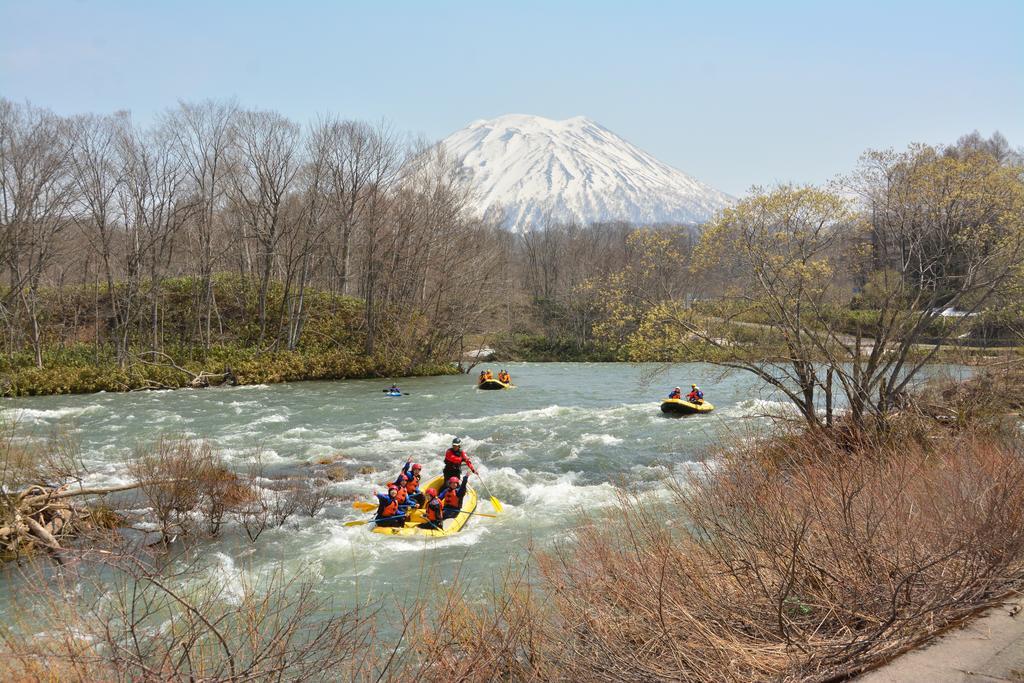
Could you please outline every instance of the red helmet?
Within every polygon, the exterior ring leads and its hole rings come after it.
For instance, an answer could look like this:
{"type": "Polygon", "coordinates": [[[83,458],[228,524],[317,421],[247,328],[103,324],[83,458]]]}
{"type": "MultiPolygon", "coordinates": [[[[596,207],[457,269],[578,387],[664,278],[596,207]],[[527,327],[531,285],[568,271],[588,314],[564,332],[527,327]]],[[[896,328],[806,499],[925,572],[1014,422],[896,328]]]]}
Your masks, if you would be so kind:
{"type": "Polygon", "coordinates": [[[451,484],[458,484],[459,482],[459,478],[455,476],[453,476],[448,479],[448,483],[451,484]]]}
{"type": "Polygon", "coordinates": [[[412,463],[411,469],[412,471],[416,471],[422,469],[421,465],[417,463],[413,464],[412,463]]]}
{"type": "Polygon", "coordinates": [[[428,488],[425,493],[429,496],[436,497],[437,493],[436,489],[432,488],[428,488]]]}
{"type": "Polygon", "coordinates": [[[388,487],[388,491],[390,492],[399,490],[398,489],[398,488],[395,484],[391,484],[388,487]]]}

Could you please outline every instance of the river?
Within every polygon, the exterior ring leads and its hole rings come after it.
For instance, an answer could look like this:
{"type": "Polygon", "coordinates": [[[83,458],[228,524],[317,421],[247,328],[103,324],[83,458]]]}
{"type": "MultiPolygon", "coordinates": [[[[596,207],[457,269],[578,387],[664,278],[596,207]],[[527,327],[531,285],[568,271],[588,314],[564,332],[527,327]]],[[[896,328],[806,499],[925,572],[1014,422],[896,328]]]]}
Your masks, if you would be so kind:
{"type": "MultiPolygon", "coordinates": [[[[0,403],[3,417],[17,419],[20,432],[41,437],[59,427],[79,443],[90,486],[128,482],[123,464],[163,433],[205,439],[233,469],[245,470],[257,451],[273,473],[309,472],[308,464],[323,456],[337,456],[354,477],[331,485],[335,500],[314,518],[297,516],[252,542],[229,528],[220,538],[202,542],[210,571],[220,572],[227,581],[241,581],[241,572],[262,573],[276,567],[312,574],[338,602],[430,590],[434,583],[451,581],[457,570],[466,586],[490,589],[492,577],[533,547],[544,547],[564,537],[582,509],[610,504],[617,487],[625,485],[659,496],[667,478],[692,466],[709,452],[709,445],[730,434],[740,435],[771,412],[786,408],[758,381],[746,373],[725,374],[708,364],[681,364],[657,375],[658,366],[598,363],[508,363],[516,388],[508,391],[478,391],[469,376],[409,378],[399,384],[408,395],[392,399],[381,393],[387,381],[357,380],[173,391],[7,399],[0,403]],[[399,539],[371,533],[369,525],[346,527],[343,522],[367,517],[350,506],[354,499],[370,500],[371,492],[396,476],[406,458],[423,464],[427,477],[439,472],[442,452],[458,434],[493,495],[503,503],[505,513],[496,518],[474,517],[463,532],[447,539],[399,539]],[[657,404],[675,384],[687,388],[698,382],[717,409],[709,415],[674,418],[663,417],[657,404]]],[[[481,494],[480,512],[493,512],[480,483],[470,480],[481,494]]]]}

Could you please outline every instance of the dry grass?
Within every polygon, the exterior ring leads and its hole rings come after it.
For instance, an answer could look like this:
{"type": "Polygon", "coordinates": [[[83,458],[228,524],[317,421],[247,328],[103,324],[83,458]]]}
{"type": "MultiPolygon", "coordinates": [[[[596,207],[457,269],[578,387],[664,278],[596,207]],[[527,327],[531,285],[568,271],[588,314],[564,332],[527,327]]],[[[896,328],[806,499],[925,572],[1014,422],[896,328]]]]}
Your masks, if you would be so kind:
{"type": "Polygon", "coordinates": [[[1024,415],[1024,364],[1020,360],[982,367],[974,377],[962,382],[951,380],[936,382],[922,403],[922,409],[929,414],[936,416],[955,426],[975,428],[980,425],[992,425],[1024,415]]]}
{"type": "Polygon", "coordinates": [[[805,435],[754,447],[748,445],[728,450],[701,474],[677,483],[668,504],[651,503],[641,496],[625,495],[608,519],[586,521],[560,549],[535,557],[540,576],[537,587],[502,592],[486,616],[464,604],[447,610],[443,646],[424,651],[428,679],[489,680],[732,681],[829,680],[845,677],[895,654],[1024,584],[1024,463],[1019,445],[990,435],[942,429],[926,439],[886,436],[885,445],[869,440],[853,445],[805,435]]]}
{"type": "Polygon", "coordinates": [[[367,679],[378,654],[372,645],[374,611],[363,606],[338,611],[317,589],[316,579],[289,578],[282,570],[256,580],[243,573],[224,575],[188,561],[173,571],[130,556],[106,556],[102,581],[92,570],[78,576],[65,574],[47,579],[45,574],[25,576],[25,583],[35,588],[19,597],[29,609],[14,610],[19,622],[0,624],[0,667],[4,680],[37,681],[252,681],[367,679]],[[81,585],[93,585],[83,593],[81,585]]]}

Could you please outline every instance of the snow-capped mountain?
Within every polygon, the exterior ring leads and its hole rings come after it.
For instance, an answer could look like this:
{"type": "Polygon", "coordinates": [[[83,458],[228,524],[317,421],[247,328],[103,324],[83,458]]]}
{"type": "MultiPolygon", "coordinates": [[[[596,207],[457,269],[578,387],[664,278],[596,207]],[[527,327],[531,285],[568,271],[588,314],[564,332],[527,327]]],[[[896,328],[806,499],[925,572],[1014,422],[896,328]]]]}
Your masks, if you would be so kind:
{"type": "Polygon", "coordinates": [[[725,194],[660,161],[592,121],[580,116],[561,121],[528,115],[507,115],[489,120],[477,120],[446,138],[442,144],[462,165],[480,212],[502,211],[507,226],[521,230],[542,222],[574,220],[585,224],[599,221],[624,220],[639,224],[668,223],[702,223],[734,199],[725,194]]]}

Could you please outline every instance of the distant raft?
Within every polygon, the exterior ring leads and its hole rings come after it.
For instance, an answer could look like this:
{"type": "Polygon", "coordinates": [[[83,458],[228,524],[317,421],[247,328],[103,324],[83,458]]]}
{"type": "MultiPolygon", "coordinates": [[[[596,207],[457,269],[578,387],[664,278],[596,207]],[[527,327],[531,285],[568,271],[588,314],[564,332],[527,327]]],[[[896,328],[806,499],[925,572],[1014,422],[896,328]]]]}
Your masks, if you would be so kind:
{"type": "MultiPolygon", "coordinates": [[[[422,515],[413,515],[421,521],[406,521],[403,527],[389,527],[375,525],[372,530],[375,533],[408,537],[417,536],[440,538],[452,535],[461,531],[475,511],[478,503],[478,498],[475,490],[467,486],[466,491],[459,514],[455,517],[443,521],[443,529],[424,529],[419,526],[422,521],[422,515]]],[[[440,491],[445,481],[442,476],[438,476],[425,484],[421,485],[424,491],[430,487],[440,491]]]]}
{"type": "Polygon", "coordinates": [[[661,404],[661,412],[672,415],[681,415],[709,413],[714,410],[714,406],[707,401],[697,404],[681,399],[664,399],[661,404]]]}
{"type": "Polygon", "coordinates": [[[478,384],[478,388],[484,390],[497,390],[513,388],[514,384],[501,382],[500,380],[495,379],[483,380],[478,384]]]}

